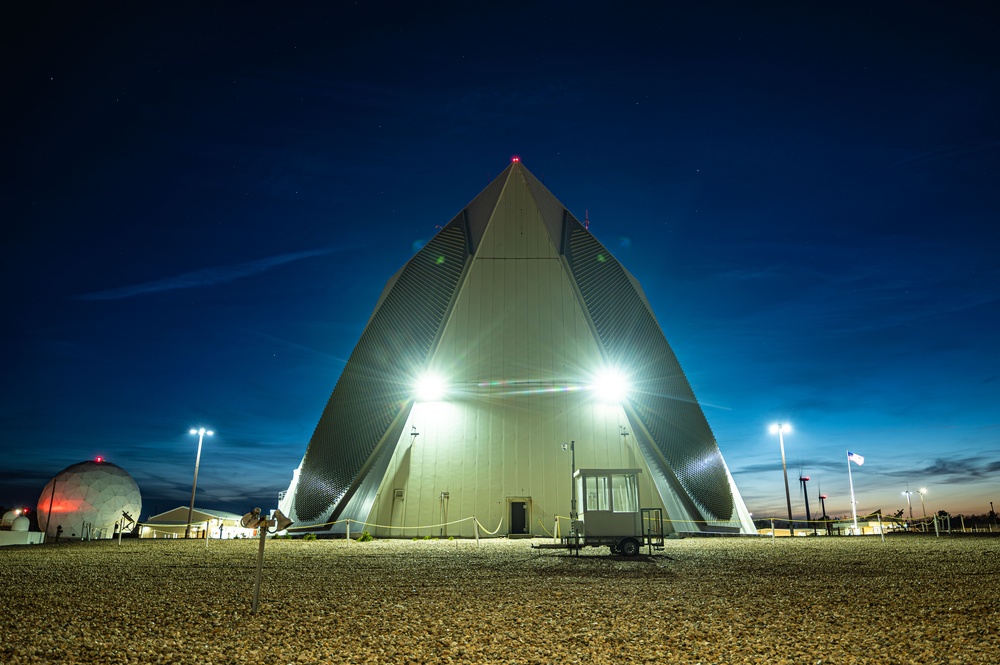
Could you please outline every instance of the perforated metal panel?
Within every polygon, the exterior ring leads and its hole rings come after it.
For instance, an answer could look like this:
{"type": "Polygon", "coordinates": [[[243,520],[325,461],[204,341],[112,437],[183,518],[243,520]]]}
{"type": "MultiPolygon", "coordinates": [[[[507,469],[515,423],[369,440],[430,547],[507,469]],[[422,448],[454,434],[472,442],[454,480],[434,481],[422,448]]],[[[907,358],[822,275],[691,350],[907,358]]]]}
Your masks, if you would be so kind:
{"type": "Polygon", "coordinates": [[[633,387],[629,400],[684,489],[710,519],[725,521],[733,518],[734,506],[724,462],[714,437],[677,360],[657,323],[617,261],[592,235],[576,223],[568,222],[567,259],[598,334],[611,362],[629,370],[633,387]]]}
{"type": "Polygon", "coordinates": [[[466,226],[460,216],[446,227],[408,262],[380,304],[351,355],[324,411],[307,448],[294,498],[294,509],[300,524],[315,523],[329,517],[346,498],[356,478],[401,410],[409,404],[413,381],[422,368],[450,305],[468,256],[468,239],[466,226]]]}

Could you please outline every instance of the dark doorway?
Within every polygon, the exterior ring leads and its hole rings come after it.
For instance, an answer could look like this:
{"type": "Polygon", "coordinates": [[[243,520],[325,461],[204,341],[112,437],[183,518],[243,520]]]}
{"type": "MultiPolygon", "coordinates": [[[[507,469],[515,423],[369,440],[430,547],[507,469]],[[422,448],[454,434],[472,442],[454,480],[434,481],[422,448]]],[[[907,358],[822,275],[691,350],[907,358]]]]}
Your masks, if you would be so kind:
{"type": "Polygon", "coordinates": [[[510,506],[510,529],[508,533],[518,535],[527,533],[527,510],[525,501],[511,501],[510,506]]]}

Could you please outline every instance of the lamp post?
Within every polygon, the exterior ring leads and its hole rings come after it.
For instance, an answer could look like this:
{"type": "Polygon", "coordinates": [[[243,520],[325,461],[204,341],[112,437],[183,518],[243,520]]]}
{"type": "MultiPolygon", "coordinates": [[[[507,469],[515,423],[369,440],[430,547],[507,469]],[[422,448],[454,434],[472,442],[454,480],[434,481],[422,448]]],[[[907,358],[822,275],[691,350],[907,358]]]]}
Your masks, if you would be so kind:
{"type": "Polygon", "coordinates": [[[911,521],[913,520],[912,507],[910,496],[913,492],[908,490],[902,492],[902,494],[906,496],[909,512],[909,517],[911,521]]]}
{"type": "MultiPolygon", "coordinates": [[[[570,517],[571,521],[576,520],[578,516],[577,511],[577,502],[575,476],[575,441],[570,441],[572,442],[562,444],[562,450],[571,452],[571,504],[570,517]]],[[[573,528],[571,522],[571,529],[573,528]]]]}
{"type": "MultiPolygon", "coordinates": [[[[800,476],[799,480],[802,485],[803,494],[805,502],[806,518],[807,524],[812,523],[808,499],[808,495],[806,483],[810,480],[809,476],[800,476]]],[[[813,532],[816,536],[816,529],[814,524],[813,527],[813,532]]]]}
{"type": "Polygon", "coordinates": [[[924,501],[924,496],[927,492],[926,488],[921,488],[918,492],[920,496],[921,502],[921,506],[923,517],[926,520],[926,511],[924,501]]]}
{"type": "Polygon", "coordinates": [[[794,535],[793,521],[788,480],[785,454],[783,442],[783,432],[787,431],[791,432],[791,426],[787,424],[778,423],[771,425],[770,429],[771,433],[777,433],[779,437],[779,442],[781,453],[782,466],[784,481],[790,535],[794,535]]]}
{"type": "Polygon", "coordinates": [[[191,498],[189,508],[185,533],[185,538],[189,538],[190,534],[192,515],[195,498],[196,487],[203,440],[205,435],[213,436],[214,432],[203,427],[197,429],[191,428],[190,434],[199,436],[191,498]]]}
{"type": "Polygon", "coordinates": [[[824,494],[820,494],[818,498],[819,498],[821,504],[822,512],[822,518],[824,522],[828,535],[831,533],[831,523],[829,522],[825,507],[825,502],[829,495],[824,494]]]}

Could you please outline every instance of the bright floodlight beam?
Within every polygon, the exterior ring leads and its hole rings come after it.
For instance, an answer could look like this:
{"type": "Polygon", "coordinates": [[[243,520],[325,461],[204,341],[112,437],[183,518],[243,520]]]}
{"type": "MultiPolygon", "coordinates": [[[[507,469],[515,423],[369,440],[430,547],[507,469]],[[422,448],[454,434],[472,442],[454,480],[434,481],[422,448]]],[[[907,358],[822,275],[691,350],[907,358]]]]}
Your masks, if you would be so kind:
{"type": "MultiPolygon", "coordinates": [[[[189,431],[191,435],[198,434],[199,438],[196,459],[192,489],[192,493],[189,508],[185,533],[185,538],[189,538],[190,534],[192,515],[195,498],[196,487],[203,440],[205,435],[213,436],[214,432],[203,427],[197,429],[193,428],[189,431]]],[[[206,539],[208,534],[206,533],[206,539]]]]}
{"type": "Polygon", "coordinates": [[[592,387],[598,399],[604,402],[613,403],[619,403],[625,401],[628,395],[629,389],[628,377],[620,371],[615,369],[606,369],[595,375],[592,387]]]}
{"type": "Polygon", "coordinates": [[[446,390],[446,384],[443,378],[436,374],[429,372],[418,378],[415,384],[415,396],[418,401],[437,401],[444,397],[446,390]]]}
{"type": "Polygon", "coordinates": [[[781,453],[782,467],[784,478],[784,482],[790,535],[794,537],[794,529],[787,472],[785,452],[783,442],[783,433],[792,431],[791,425],[785,423],[777,423],[770,426],[770,432],[778,434],[781,453]]]}

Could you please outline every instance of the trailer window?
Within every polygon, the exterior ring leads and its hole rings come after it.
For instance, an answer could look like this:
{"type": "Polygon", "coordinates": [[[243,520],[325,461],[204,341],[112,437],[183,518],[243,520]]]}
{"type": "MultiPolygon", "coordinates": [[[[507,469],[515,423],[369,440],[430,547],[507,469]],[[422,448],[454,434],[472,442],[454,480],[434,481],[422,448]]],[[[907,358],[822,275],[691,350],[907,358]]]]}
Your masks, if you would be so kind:
{"type": "Polygon", "coordinates": [[[590,477],[590,476],[585,478],[585,510],[592,511],[606,511],[610,510],[610,501],[609,478],[605,476],[590,477]]]}
{"type": "Polygon", "coordinates": [[[636,477],[633,475],[616,474],[611,477],[612,486],[613,508],[614,512],[629,513],[639,512],[636,477]]]}

